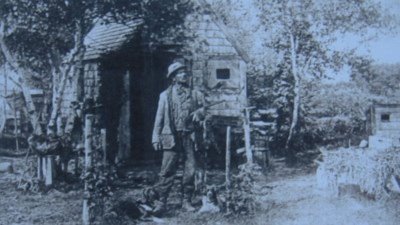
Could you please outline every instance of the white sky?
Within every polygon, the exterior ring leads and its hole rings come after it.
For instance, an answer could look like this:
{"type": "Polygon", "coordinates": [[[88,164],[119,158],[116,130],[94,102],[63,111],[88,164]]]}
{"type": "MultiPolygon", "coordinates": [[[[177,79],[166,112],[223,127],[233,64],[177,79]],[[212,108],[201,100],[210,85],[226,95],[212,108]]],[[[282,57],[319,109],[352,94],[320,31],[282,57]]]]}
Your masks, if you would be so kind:
{"type": "MultiPolygon", "coordinates": [[[[357,37],[351,36],[341,39],[337,44],[336,42],[335,48],[341,49],[352,48],[356,48],[358,53],[370,57],[376,61],[376,63],[385,63],[387,64],[400,63],[400,25],[399,23],[398,31],[393,34],[381,35],[375,40],[370,41],[367,43],[361,43],[357,37]]],[[[397,15],[400,10],[400,0],[376,0],[381,2],[382,6],[386,8],[397,15]]],[[[330,83],[334,83],[344,81],[349,81],[349,74],[350,72],[348,68],[346,68],[338,74],[330,74],[335,79],[326,82],[330,83]]]]}

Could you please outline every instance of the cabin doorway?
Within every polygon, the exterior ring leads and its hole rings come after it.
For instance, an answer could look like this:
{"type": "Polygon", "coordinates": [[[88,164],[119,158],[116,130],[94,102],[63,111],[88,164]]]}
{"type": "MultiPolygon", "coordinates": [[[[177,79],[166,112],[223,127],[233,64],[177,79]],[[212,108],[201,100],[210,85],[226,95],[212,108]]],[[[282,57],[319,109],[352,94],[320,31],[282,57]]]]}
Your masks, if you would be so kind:
{"type": "Polygon", "coordinates": [[[123,55],[123,56],[110,58],[102,63],[101,74],[101,79],[100,98],[104,107],[102,119],[103,125],[107,129],[108,157],[109,161],[114,162],[124,161],[130,164],[161,160],[161,152],[156,152],[152,147],[152,132],[160,93],[167,88],[168,82],[166,77],[168,65],[174,60],[175,56],[173,53],[156,51],[158,52],[144,53],[134,56],[123,55]]]}
{"type": "Polygon", "coordinates": [[[159,96],[161,92],[167,88],[168,82],[166,77],[168,65],[173,61],[174,55],[167,53],[160,52],[156,53],[148,54],[143,57],[142,68],[131,76],[131,86],[130,90],[132,103],[131,106],[131,127],[132,159],[137,162],[141,161],[156,160],[162,159],[160,153],[155,151],[152,146],[152,134],[159,96]]]}

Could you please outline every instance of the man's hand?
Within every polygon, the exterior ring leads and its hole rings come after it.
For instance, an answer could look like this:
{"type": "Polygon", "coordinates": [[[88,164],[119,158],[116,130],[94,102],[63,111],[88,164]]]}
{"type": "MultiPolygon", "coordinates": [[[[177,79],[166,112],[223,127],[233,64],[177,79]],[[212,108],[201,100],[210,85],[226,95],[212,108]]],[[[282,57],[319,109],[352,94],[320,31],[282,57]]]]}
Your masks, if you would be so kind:
{"type": "Polygon", "coordinates": [[[153,144],[153,148],[157,151],[161,150],[162,148],[161,143],[159,142],[154,142],[153,144]]]}
{"type": "Polygon", "coordinates": [[[195,122],[199,122],[203,120],[205,116],[205,112],[204,108],[201,108],[197,110],[192,113],[192,121],[195,122]]]}

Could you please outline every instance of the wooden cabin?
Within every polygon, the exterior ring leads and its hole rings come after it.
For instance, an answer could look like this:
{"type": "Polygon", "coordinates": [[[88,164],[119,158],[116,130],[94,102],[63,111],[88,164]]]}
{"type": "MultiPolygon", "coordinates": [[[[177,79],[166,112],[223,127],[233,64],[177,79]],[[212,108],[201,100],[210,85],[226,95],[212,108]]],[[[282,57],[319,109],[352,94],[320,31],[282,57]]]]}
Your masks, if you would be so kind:
{"type": "MultiPolygon", "coordinates": [[[[236,43],[233,37],[213,13],[204,9],[204,15],[193,17],[189,16],[191,32],[195,32],[199,42],[207,42],[195,55],[183,55],[176,50],[180,43],[169,43],[150,48],[140,35],[142,20],[137,20],[122,24],[123,23],[97,24],[85,38],[86,51],[84,61],[84,84],[83,91],[85,98],[92,98],[98,107],[96,113],[100,118],[98,126],[106,130],[107,146],[110,158],[116,158],[121,161],[130,158],[136,160],[146,160],[156,158],[156,152],[152,150],[151,137],[159,95],[168,86],[166,77],[168,65],[180,58],[191,70],[193,87],[205,92],[209,103],[224,101],[223,103],[213,106],[209,109],[209,113],[216,118],[227,118],[227,121],[234,120],[241,120],[242,110],[247,105],[246,72],[246,62],[247,57],[242,49],[236,43]]],[[[76,95],[75,84],[69,84],[66,95],[76,95]]],[[[70,104],[67,97],[62,106],[67,109],[70,104]]]]}

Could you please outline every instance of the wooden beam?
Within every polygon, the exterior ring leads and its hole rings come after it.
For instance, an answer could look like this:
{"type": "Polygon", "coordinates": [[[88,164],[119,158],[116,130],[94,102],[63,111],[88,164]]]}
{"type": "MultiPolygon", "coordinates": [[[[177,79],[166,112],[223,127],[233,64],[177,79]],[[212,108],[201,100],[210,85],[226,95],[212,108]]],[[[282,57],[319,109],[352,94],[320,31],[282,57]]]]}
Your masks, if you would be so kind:
{"type": "MultiPolygon", "coordinates": [[[[92,164],[92,123],[93,115],[89,114],[85,116],[85,168],[84,173],[85,173],[91,168],[92,164]]],[[[89,182],[85,181],[84,188],[84,193],[85,191],[83,205],[82,217],[82,221],[83,225],[90,225],[90,217],[89,202],[88,183],[89,182]]]]}
{"type": "Polygon", "coordinates": [[[103,155],[103,165],[106,165],[107,163],[107,148],[106,133],[106,129],[101,129],[100,134],[101,132],[101,139],[103,155]]]}
{"type": "Polygon", "coordinates": [[[230,180],[230,176],[231,158],[231,128],[229,125],[226,130],[226,158],[225,156],[226,164],[225,178],[226,180],[226,188],[229,193],[230,190],[231,183],[230,180]]]}
{"type": "Polygon", "coordinates": [[[48,186],[53,184],[54,175],[55,170],[54,166],[55,166],[54,156],[50,155],[49,155],[45,157],[44,156],[45,162],[45,166],[46,170],[45,177],[45,185],[48,186]]]}
{"type": "Polygon", "coordinates": [[[247,163],[253,163],[253,155],[251,147],[251,143],[250,128],[250,112],[248,111],[254,107],[249,107],[245,108],[244,122],[243,124],[245,139],[245,143],[246,155],[247,163]]]}

